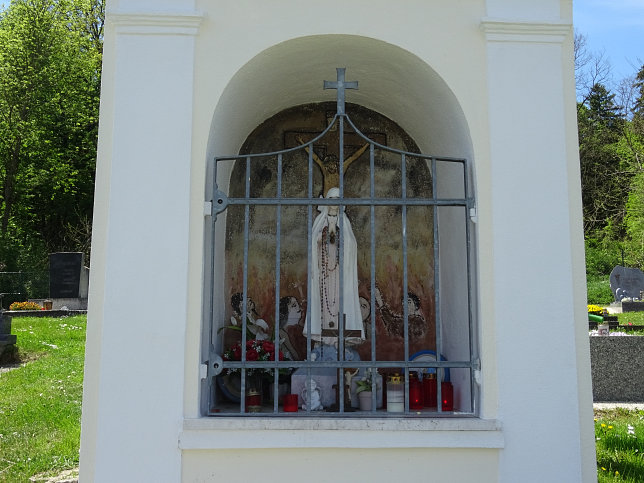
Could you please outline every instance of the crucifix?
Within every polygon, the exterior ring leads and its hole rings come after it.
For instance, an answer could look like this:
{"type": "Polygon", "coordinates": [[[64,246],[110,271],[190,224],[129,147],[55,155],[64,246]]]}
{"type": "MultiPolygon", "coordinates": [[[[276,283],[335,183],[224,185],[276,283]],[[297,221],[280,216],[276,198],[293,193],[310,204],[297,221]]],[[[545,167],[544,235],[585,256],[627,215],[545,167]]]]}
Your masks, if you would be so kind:
{"type": "MultiPolygon", "coordinates": [[[[342,137],[337,130],[332,128],[325,137],[323,143],[316,143],[316,147],[311,151],[310,146],[305,147],[307,154],[311,154],[314,161],[321,171],[323,178],[323,188],[322,195],[326,197],[330,189],[340,187],[340,156],[343,161],[343,176],[351,164],[362,156],[369,147],[369,143],[352,132],[342,132],[342,137]],[[323,146],[324,154],[320,155],[314,151],[323,146]],[[357,150],[347,152],[347,150],[355,149],[356,144],[358,146],[357,150]]],[[[345,112],[345,89],[358,89],[358,81],[345,81],[345,68],[337,68],[337,81],[324,81],[323,89],[337,89],[337,105],[336,112],[339,117],[337,122],[342,123],[345,112]]],[[[317,135],[311,133],[294,133],[294,140],[300,145],[305,144],[317,135]]],[[[383,136],[379,135],[374,141],[383,143],[383,136]]]]}
{"type": "Polygon", "coordinates": [[[337,80],[334,82],[325,80],[323,83],[323,89],[337,89],[337,111],[338,115],[345,115],[345,89],[358,89],[358,81],[345,81],[345,68],[336,68],[337,74],[337,80]]]}

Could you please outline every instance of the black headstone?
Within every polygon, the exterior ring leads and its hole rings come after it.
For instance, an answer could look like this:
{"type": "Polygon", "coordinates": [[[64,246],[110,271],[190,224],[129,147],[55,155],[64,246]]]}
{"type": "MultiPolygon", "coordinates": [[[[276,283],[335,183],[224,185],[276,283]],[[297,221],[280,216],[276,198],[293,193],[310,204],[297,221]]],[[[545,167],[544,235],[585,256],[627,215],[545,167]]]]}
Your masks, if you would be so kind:
{"type": "Polygon", "coordinates": [[[77,298],[80,296],[81,274],[84,262],[84,254],[80,252],[65,252],[61,253],[54,253],[50,254],[50,278],[49,289],[51,298],[77,298]]]}

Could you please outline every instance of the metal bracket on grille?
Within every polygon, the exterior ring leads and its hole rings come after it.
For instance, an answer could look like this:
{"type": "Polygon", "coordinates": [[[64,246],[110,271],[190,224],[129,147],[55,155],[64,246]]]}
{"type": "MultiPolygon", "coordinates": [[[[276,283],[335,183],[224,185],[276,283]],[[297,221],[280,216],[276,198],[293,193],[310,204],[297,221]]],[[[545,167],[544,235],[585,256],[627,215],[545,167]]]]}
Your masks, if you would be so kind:
{"type": "Polygon", "coordinates": [[[227,208],[228,204],[228,198],[226,194],[219,190],[215,190],[215,196],[213,202],[213,207],[216,214],[223,212],[227,208]]]}
{"type": "Polygon", "coordinates": [[[223,368],[223,359],[218,355],[213,355],[210,362],[213,370],[213,375],[218,375],[222,372],[223,368]]]}

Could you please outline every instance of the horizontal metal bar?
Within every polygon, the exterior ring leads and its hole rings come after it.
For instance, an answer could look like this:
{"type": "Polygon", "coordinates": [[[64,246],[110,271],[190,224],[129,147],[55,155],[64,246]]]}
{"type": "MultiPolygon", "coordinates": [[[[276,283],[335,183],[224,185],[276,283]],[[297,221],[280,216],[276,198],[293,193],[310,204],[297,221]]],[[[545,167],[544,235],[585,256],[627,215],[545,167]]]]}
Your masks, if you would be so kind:
{"type": "Polygon", "coordinates": [[[265,369],[304,368],[308,367],[315,368],[321,367],[330,368],[360,368],[364,367],[391,368],[407,367],[416,368],[477,368],[477,361],[383,361],[281,361],[277,363],[273,361],[253,362],[248,361],[244,362],[238,361],[223,361],[222,368],[237,369],[245,368],[250,369],[265,369]]]}
{"type": "Polygon", "coordinates": [[[445,418],[475,418],[474,412],[440,412],[426,408],[420,410],[410,410],[407,412],[387,412],[386,409],[379,409],[375,411],[354,411],[341,413],[330,411],[316,411],[308,412],[301,409],[297,412],[276,412],[242,413],[236,410],[228,412],[224,410],[208,413],[208,417],[258,417],[310,419],[335,418],[341,417],[342,418],[363,419],[370,418],[381,419],[385,418],[390,419],[400,418],[404,414],[405,419],[412,418],[426,418],[430,416],[445,418]]]}
{"type": "MultiPolygon", "coordinates": [[[[252,162],[256,158],[270,158],[275,157],[280,154],[284,154],[301,150],[316,142],[323,136],[318,137],[304,144],[295,147],[273,152],[244,155],[219,156],[213,159],[215,163],[236,161],[242,159],[251,158],[252,162]]],[[[369,139],[363,135],[361,137],[378,149],[396,154],[404,154],[408,156],[426,160],[434,159],[438,162],[465,164],[467,159],[457,158],[453,158],[445,156],[435,156],[403,151],[382,145],[369,139]]],[[[355,133],[360,135],[361,133],[355,133]]]]}
{"type": "MultiPolygon", "coordinates": [[[[244,155],[235,155],[219,156],[214,158],[215,163],[249,158],[252,160],[255,158],[269,158],[274,157],[280,154],[285,154],[297,151],[314,144],[319,140],[323,138],[332,127],[335,122],[335,118],[321,134],[305,143],[294,147],[272,152],[260,153],[244,155]]],[[[372,140],[356,129],[356,134],[367,142],[373,145],[379,150],[389,152],[396,154],[403,154],[421,159],[429,160],[433,159],[439,162],[465,164],[467,159],[444,156],[437,156],[404,151],[391,147],[380,144],[372,140]]],[[[350,124],[353,126],[349,119],[350,124]]]]}
{"type": "Polygon", "coordinates": [[[465,198],[441,199],[419,198],[376,198],[372,199],[366,198],[343,198],[341,202],[337,199],[309,198],[228,198],[227,205],[272,205],[277,206],[281,205],[300,206],[316,205],[317,206],[426,206],[468,206],[473,201],[465,198]]]}

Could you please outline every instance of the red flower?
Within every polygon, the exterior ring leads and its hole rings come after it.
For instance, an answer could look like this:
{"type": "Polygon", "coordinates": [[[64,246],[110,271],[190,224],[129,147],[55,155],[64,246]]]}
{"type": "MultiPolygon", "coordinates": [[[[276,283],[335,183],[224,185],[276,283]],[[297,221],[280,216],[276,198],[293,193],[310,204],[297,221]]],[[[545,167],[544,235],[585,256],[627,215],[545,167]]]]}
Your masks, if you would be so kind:
{"type": "Polygon", "coordinates": [[[253,348],[253,344],[255,343],[255,340],[253,339],[246,341],[246,348],[249,349],[253,348]]]}
{"type": "Polygon", "coordinates": [[[236,345],[233,349],[233,354],[234,360],[241,360],[241,354],[242,356],[241,347],[238,345],[236,345]]]}
{"type": "Polygon", "coordinates": [[[282,361],[284,360],[284,355],[280,349],[279,354],[279,360],[282,361]]]}
{"type": "Polygon", "coordinates": [[[268,353],[273,353],[275,349],[275,344],[269,341],[264,341],[262,345],[263,352],[264,351],[268,353]]]}
{"type": "Polygon", "coordinates": [[[259,357],[259,356],[258,352],[254,349],[248,349],[246,353],[246,360],[249,361],[257,361],[259,357]]]}

